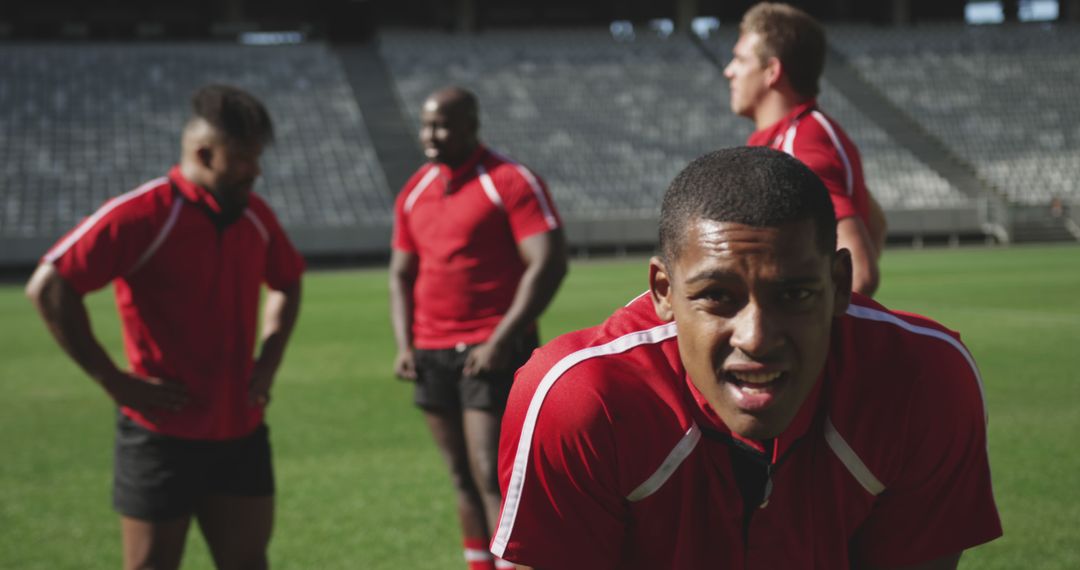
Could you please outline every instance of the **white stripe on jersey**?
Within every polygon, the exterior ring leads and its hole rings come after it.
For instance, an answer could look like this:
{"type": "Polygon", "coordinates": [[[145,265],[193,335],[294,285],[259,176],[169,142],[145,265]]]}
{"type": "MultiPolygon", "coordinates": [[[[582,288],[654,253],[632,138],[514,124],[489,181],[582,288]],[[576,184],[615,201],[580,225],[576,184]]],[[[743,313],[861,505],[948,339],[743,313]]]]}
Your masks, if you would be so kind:
{"type": "Polygon", "coordinates": [[[657,471],[627,496],[628,500],[634,502],[642,500],[657,491],[670,477],[683,461],[687,458],[697,445],[701,438],[702,432],[696,424],[692,424],[691,426],[665,459],[657,471]]]}
{"type": "Polygon", "coordinates": [[[249,219],[253,224],[262,238],[267,245],[269,241],[269,233],[262,222],[255,213],[252,212],[250,208],[244,210],[245,217],[249,219]]]}
{"type": "Polygon", "coordinates": [[[659,343],[676,336],[676,323],[667,323],[646,330],[629,333],[604,344],[581,349],[562,358],[546,373],[538,385],[530,403],[521,429],[519,441],[512,468],[511,476],[504,499],[502,512],[497,532],[492,544],[491,551],[499,557],[503,556],[518,513],[534,433],[540,409],[548,393],[554,384],[572,367],[588,359],[622,353],[641,345],[659,343]]]}
{"type": "Polygon", "coordinates": [[[838,432],[829,417],[825,418],[824,437],[828,445],[841,462],[866,491],[875,496],[880,495],[886,488],[869,469],[850,446],[838,432]]]}
{"type": "Polygon", "coordinates": [[[166,222],[148,248],[134,265],[126,274],[130,276],[140,269],[144,263],[150,259],[168,236],[176,222],[185,203],[183,199],[176,197],[166,222]]]}
{"type": "Polygon", "coordinates": [[[135,189],[114,198],[107,202],[93,214],[82,222],[69,236],[47,253],[44,258],[46,262],[51,263],[63,255],[79,240],[110,212],[121,205],[152,190],[168,181],[167,177],[162,177],[147,182],[135,189]]]}
{"type": "Polygon", "coordinates": [[[797,129],[798,123],[795,123],[788,128],[784,135],[783,142],[782,151],[787,154],[794,157],[795,155],[793,146],[797,133],[797,129]]]}
{"type": "Polygon", "coordinates": [[[409,212],[418,198],[439,173],[439,168],[432,164],[428,171],[410,192],[407,197],[404,206],[404,211],[409,212]]]}
{"type": "Polygon", "coordinates": [[[476,170],[479,180],[484,192],[491,202],[500,210],[505,210],[505,207],[491,177],[482,165],[477,165],[476,170]]]}
{"type": "Polygon", "coordinates": [[[853,171],[848,157],[843,146],[830,122],[820,111],[814,110],[811,115],[825,130],[837,151],[845,168],[845,183],[846,191],[849,196],[853,195],[853,171]]]}
{"type": "Polygon", "coordinates": [[[987,415],[983,384],[980,373],[973,358],[963,344],[953,336],[940,330],[910,323],[890,313],[867,307],[851,304],[846,311],[848,315],[857,318],[892,324],[910,332],[943,340],[959,352],[968,363],[976,379],[983,407],[985,420],[987,415]]]}
{"type": "Polygon", "coordinates": [[[513,165],[530,186],[539,204],[549,229],[550,230],[556,229],[559,225],[547,196],[535,175],[527,168],[523,165],[501,154],[489,149],[489,152],[501,160],[509,164],[513,165]]]}

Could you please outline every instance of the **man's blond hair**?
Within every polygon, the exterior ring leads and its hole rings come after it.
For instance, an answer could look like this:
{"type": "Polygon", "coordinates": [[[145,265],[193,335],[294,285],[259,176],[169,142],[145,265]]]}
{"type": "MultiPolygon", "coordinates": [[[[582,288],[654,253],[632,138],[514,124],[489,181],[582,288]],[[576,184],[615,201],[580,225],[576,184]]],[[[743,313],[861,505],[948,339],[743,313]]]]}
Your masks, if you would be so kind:
{"type": "Polygon", "coordinates": [[[792,88],[799,94],[808,98],[816,97],[819,92],[819,80],[824,69],[826,42],[824,29],[815,19],[805,12],[788,4],[769,2],[764,2],[756,5],[746,12],[740,24],[740,33],[744,35],[754,33],[760,37],[757,49],[757,55],[764,66],[771,57],[779,60],[792,88]]]}

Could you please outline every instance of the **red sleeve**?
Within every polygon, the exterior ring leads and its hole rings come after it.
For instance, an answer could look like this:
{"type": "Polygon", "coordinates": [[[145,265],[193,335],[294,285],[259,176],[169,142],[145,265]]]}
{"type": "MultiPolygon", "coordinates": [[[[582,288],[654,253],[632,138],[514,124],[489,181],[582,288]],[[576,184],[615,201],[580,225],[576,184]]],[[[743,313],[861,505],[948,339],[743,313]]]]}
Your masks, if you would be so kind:
{"type": "Polygon", "coordinates": [[[43,262],[51,262],[61,276],[81,295],[102,288],[114,279],[123,275],[133,268],[150,245],[163,220],[157,220],[154,209],[148,207],[155,197],[140,189],[117,197],[107,202],[57,242],[44,256],[43,262]]]}
{"type": "Polygon", "coordinates": [[[252,204],[257,210],[257,214],[266,227],[269,237],[265,281],[268,287],[275,290],[282,290],[296,284],[300,279],[305,267],[304,260],[294,246],[270,208],[258,196],[253,196],[253,201],[258,199],[258,204],[252,204]]]}
{"type": "Polygon", "coordinates": [[[506,560],[543,569],[593,570],[614,569],[618,563],[625,532],[625,500],[618,492],[612,419],[604,411],[603,399],[594,391],[588,389],[588,379],[578,366],[573,368],[557,381],[546,395],[525,387],[535,387],[549,366],[538,366],[537,356],[518,373],[503,422],[499,461],[500,483],[504,497],[499,527],[492,544],[492,551],[506,560]],[[528,409],[536,397],[543,401],[532,428],[528,409]]]}
{"type": "Polygon", "coordinates": [[[852,550],[857,560],[872,566],[902,566],[930,561],[984,543],[1001,535],[1002,531],[992,492],[987,450],[986,423],[978,374],[968,353],[958,342],[955,346],[942,344],[935,357],[928,358],[920,381],[914,385],[907,413],[911,428],[904,446],[903,470],[879,497],[869,517],[855,537],[852,550]]]}
{"type": "Polygon", "coordinates": [[[808,117],[801,122],[793,146],[793,155],[813,171],[823,182],[828,190],[832,200],[837,220],[858,215],[858,210],[854,201],[854,180],[849,190],[848,182],[850,163],[846,165],[828,134],[813,118],[808,117]]]}
{"type": "Polygon", "coordinates": [[[533,235],[553,230],[561,226],[559,215],[543,180],[524,166],[512,163],[505,163],[500,170],[499,177],[495,184],[505,205],[515,242],[519,242],[533,235]]]}

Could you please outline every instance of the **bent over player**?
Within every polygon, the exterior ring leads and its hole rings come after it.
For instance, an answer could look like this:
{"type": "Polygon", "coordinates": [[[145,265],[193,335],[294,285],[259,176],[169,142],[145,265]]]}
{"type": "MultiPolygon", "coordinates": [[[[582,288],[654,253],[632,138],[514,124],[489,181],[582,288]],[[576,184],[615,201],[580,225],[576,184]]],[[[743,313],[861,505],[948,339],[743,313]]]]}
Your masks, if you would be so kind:
{"type": "Polygon", "coordinates": [[[183,129],[181,162],[168,173],[108,202],[49,249],[26,289],[62,349],[118,404],[113,501],[121,517],[125,568],[178,568],[192,517],[197,520],[218,569],[265,569],[273,518],[274,479],[264,409],[299,308],[303,262],[265,202],[252,192],[262,152],[273,136],[272,122],[262,103],[246,92],[227,86],[206,86],[192,97],[192,115],[183,129]],[[130,369],[119,369],[94,337],[82,296],[113,282],[130,369]],[[268,285],[260,339],[255,338],[262,284],[268,285]],[[260,343],[258,358],[251,356],[260,343]]]}
{"type": "Polygon", "coordinates": [[[825,62],[826,38],[821,25],[803,11],[785,4],[764,2],[754,6],[743,16],[733,58],[723,72],[730,83],[731,108],[733,112],[754,121],[756,130],[746,144],[753,146],[768,146],[786,152],[802,161],[821,178],[830,192],[837,218],[838,246],[848,249],[852,258],[854,290],[870,297],[876,290],[880,280],[878,262],[884,242],[886,221],[883,212],[866,187],[859,150],[837,123],[819,109],[816,99],[825,62]]]}
{"type": "Polygon", "coordinates": [[[433,93],[422,106],[420,139],[430,163],[421,167],[406,184],[396,202],[390,281],[392,319],[398,348],[394,370],[400,378],[415,380],[415,399],[450,470],[456,492],[466,558],[472,570],[505,567],[488,552],[489,537],[498,514],[500,499],[496,467],[500,421],[515,370],[526,361],[538,343],[536,320],[549,303],[567,270],[561,221],[541,179],[525,167],[487,148],[478,141],[478,105],[473,93],[452,86],[433,93]]]}
{"type": "Polygon", "coordinates": [[[851,259],[846,249],[836,249],[835,217],[826,187],[805,165],[785,154],[764,147],[721,150],[695,160],[673,181],[664,198],[660,220],[660,255],[649,261],[649,290],[596,327],[558,337],[537,352],[518,373],[504,419],[500,456],[500,479],[505,497],[492,552],[521,566],[541,569],[858,568],[954,569],[962,551],[1001,535],[986,453],[986,420],[978,371],[957,334],[922,316],[892,311],[851,291],[851,259]]]}

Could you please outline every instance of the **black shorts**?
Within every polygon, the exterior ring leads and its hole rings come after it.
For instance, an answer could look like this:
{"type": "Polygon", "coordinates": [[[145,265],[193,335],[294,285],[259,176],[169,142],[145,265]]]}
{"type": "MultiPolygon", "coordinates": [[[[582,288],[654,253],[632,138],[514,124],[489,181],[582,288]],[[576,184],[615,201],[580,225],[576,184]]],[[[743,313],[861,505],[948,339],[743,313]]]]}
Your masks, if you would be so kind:
{"type": "Polygon", "coordinates": [[[538,334],[534,331],[519,338],[512,348],[511,369],[486,374],[482,377],[463,377],[463,370],[466,357],[476,345],[470,345],[457,348],[428,350],[423,348],[414,350],[417,379],[415,383],[414,402],[419,407],[432,410],[477,409],[501,413],[505,407],[515,373],[529,358],[538,345],[538,334]]]}
{"type": "Polygon", "coordinates": [[[143,520],[162,521],[192,514],[203,498],[213,495],[256,497],[272,496],[275,489],[268,429],[265,425],[260,425],[252,434],[238,439],[217,441],[179,439],[158,434],[139,425],[123,414],[118,414],[115,453],[113,499],[114,508],[122,515],[143,520]]]}

